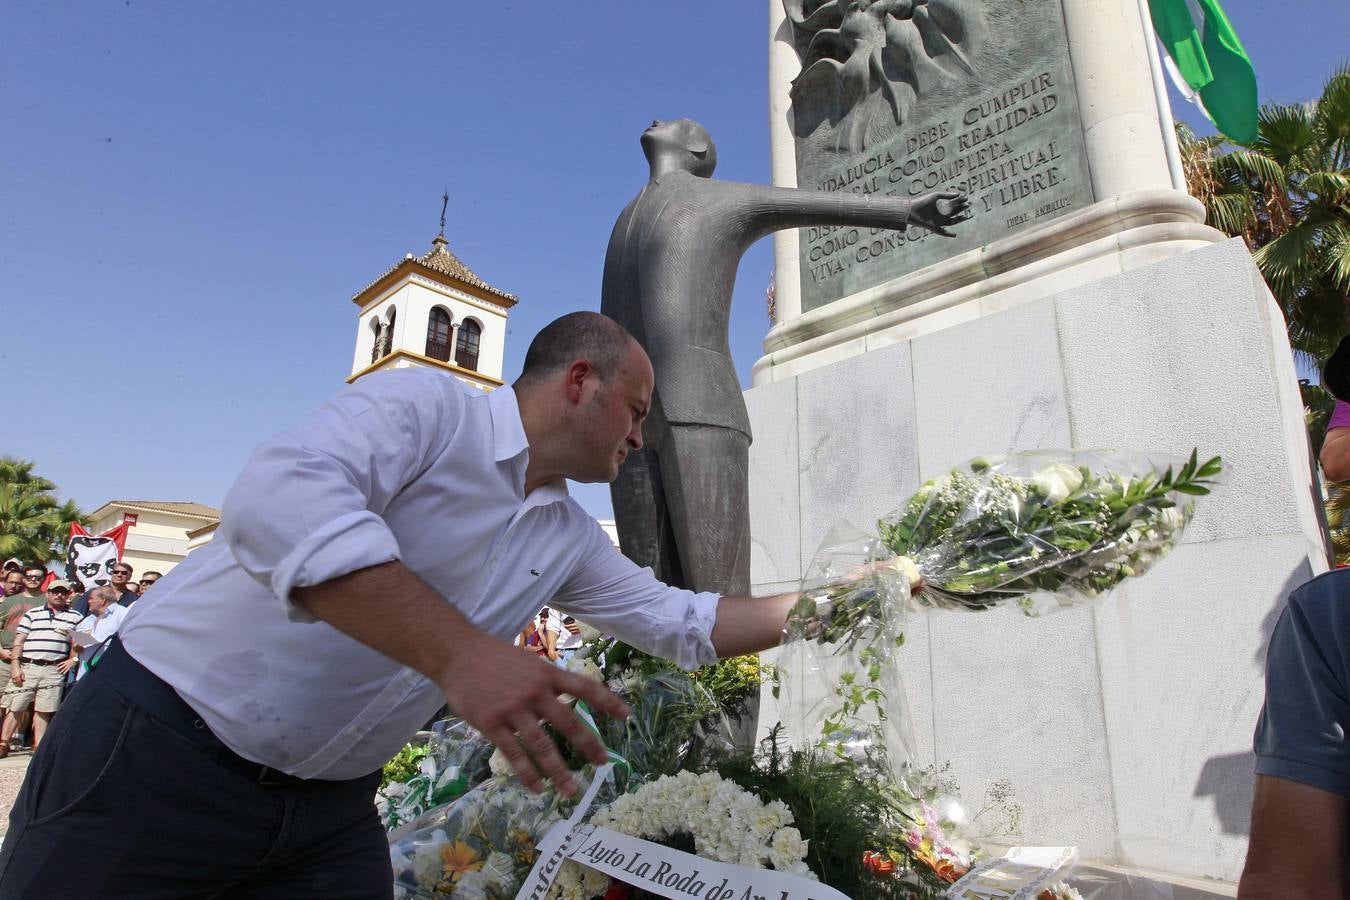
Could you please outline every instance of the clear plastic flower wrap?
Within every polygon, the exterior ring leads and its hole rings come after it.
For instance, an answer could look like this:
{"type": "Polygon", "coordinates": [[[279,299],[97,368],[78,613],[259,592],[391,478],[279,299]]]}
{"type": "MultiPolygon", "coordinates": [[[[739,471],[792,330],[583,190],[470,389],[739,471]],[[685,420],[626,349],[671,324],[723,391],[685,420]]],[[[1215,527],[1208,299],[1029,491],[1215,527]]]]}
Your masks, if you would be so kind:
{"type": "Polygon", "coordinates": [[[1013,603],[1030,615],[1079,604],[1102,595],[1125,578],[1143,574],[1178,543],[1198,497],[1207,494],[1223,468],[1218,456],[1202,463],[1194,450],[1187,459],[1163,460],[1137,453],[1043,450],[974,459],[923,485],[903,507],[880,519],[875,536],[840,526],[830,533],[803,580],[801,597],[785,624],[785,646],[779,657],[779,698],[784,717],[797,737],[820,741],[840,755],[899,765],[913,756],[896,654],[904,640],[906,613],[925,608],[983,611],[1013,603]]]}
{"type": "Polygon", "coordinates": [[[977,458],[924,485],[903,508],[880,520],[880,535],[902,568],[923,577],[924,587],[913,598],[918,606],[980,610],[1013,600],[1031,614],[1056,606],[1071,606],[1105,593],[1125,578],[1143,574],[1174,547],[1193,514],[1196,497],[1206,495],[1223,468],[1218,456],[1201,463],[1195,450],[1186,460],[1161,460],[1140,454],[1111,451],[1031,451],[995,457],[977,458]]]}
{"type": "Polygon", "coordinates": [[[489,775],[488,761],[494,747],[480,733],[461,720],[450,718],[436,723],[432,727],[425,754],[418,763],[418,773],[411,778],[386,784],[377,795],[377,806],[386,828],[391,832],[406,828],[428,810],[452,801],[479,784],[489,775]]]}
{"type": "MultiPolygon", "coordinates": [[[[534,865],[537,845],[552,825],[570,814],[581,794],[565,797],[549,789],[538,795],[531,792],[513,777],[492,776],[459,798],[427,812],[390,845],[396,898],[427,900],[452,894],[466,900],[513,899],[534,865]]],[[[581,792],[588,786],[595,770],[591,766],[575,774],[581,792]]],[[[601,788],[596,805],[612,801],[616,792],[612,784],[601,788]]]]}
{"type": "MultiPolygon", "coordinates": [[[[553,735],[582,790],[574,797],[560,797],[550,788],[540,795],[532,794],[512,776],[503,754],[463,722],[451,721],[441,729],[473,759],[471,774],[479,776],[466,793],[423,812],[390,833],[390,848],[398,898],[428,898],[453,894],[474,900],[514,897],[533,863],[536,846],[552,824],[570,815],[594,773],[571,745],[553,735]]],[[[716,756],[731,749],[729,726],[719,704],[709,691],[683,671],[666,668],[643,668],[630,649],[609,640],[586,649],[587,655],[578,657],[574,670],[598,679],[611,670],[610,686],[625,699],[631,711],[628,719],[593,718],[582,703],[574,706],[596,730],[615,764],[610,782],[599,790],[589,814],[607,807],[616,797],[666,773],[707,767],[716,756]],[[605,659],[603,667],[592,656],[605,659]]],[[[603,893],[609,882],[607,876],[569,864],[568,877],[560,879],[549,897],[591,897],[592,888],[603,893]]]]}

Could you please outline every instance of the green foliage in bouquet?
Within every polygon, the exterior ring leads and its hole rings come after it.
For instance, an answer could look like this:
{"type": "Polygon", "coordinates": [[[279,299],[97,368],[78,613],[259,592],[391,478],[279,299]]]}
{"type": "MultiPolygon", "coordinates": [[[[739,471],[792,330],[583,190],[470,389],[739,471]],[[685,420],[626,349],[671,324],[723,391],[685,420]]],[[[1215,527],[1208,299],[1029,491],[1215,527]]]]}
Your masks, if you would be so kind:
{"type": "MultiPolygon", "coordinates": [[[[724,659],[693,671],[690,677],[710,692],[726,715],[736,719],[743,714],[746,702],[758,693],[763,680],[771,674],[771,667],[763,666],[755,654],[724,659]]],[[[682,671],[671,662],[652,656],[618,640],[609,639],[587,647],[582,652],[599,663],[606,681],[650,674],[661,671],[682,671]]]]}
{"type": "Polygon", "coordinates": [[[772,675],[772,667],[762,664],[756,654],[722,659],[711,665],[702,667],[693,671],[691,677],[710,691],[720,706],[732,716],[738,718],[748,699],[758,696],[763,681],[772,675]]]}
{"type": "MultiPolygon", "coordinates": [[[[728,732],[721,707],[712,693],[679,669],[659,669],[639,679],[630,676],[628,683],[619,682],[615,688],[628,704],[631,712],[625,720],[603,717],[596,721],[605,745],[624,758],[633,772],[668,774],[704,766],[712,753],[728,746],[728,732]]],[[[568,759],[570,765],[580,766],[584,759],[568,759]]],[[[576,753],[568,747],[569,756],[576,753]]]]}
{"type": "Polygon", "coordinates": [[[756,752],[741,751],[717,760],[717,772],[766,801],[781,800],[791,811],[794,823],[808,843],[806,862],[822,881],[856,900],[925,900],[935,898],[970,866],[970,848],[952,847],[940,830],[929,829],[938,839],[924,834],[925,817],[938,819],[930,804],[936,803],[940,782],[924,773],[914,773],[913,784],[894,782],[872,769],[809,747],[785,748],[780,724],[764,739],[756,752]]]}
{"type": "Polygon", "coordinates": [[[408,743],[395,756],[384,765],[381,786],[381,790],[391,783],[405,783],[420,773],[421,760],[427,756],[429,749],[425,743],[418,744],[408,743]]]}

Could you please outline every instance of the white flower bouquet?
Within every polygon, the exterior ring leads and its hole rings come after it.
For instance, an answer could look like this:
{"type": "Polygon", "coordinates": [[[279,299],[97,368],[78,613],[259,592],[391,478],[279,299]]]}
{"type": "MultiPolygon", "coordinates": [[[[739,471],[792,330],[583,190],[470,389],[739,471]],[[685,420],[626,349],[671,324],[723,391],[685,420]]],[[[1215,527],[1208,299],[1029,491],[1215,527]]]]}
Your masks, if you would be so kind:
{"type": "Polygon", "coordinates": [[[427,812],[391,837],[390,843],[396,899],[405,900],[428,900],[452,894],[464,900],[503,900],[514,897],[536,858],[536,846],[548,828],[568,814],[571,801],[552,792],[535,795],[511,777],[491,776],[462,796],[427,812]]]}
{"type": "Polygon", "coordinates": [[[1195,498],[1207,494],[1223,467],[1217,456],[1201,464],[1195,451],[1182,463],[1159,463],[1144,456],[1106,451],[1031,451],[995,457],[978,457],[923,485],[902,508],[882,518],[878,524],[880,545],[865,542],[848,549],[835,542],[823,548],[817,560],[821,584],[809,585],[787,625],[788,638],[808,638],[827,645],[855,641],[889,616],[883,605],[896,594],[881,565],[870,570],[878,575],[839,585],[840,566],[854,564],[858,558],[885,559],[916,592],[905,598],[911,606],[981,611],[1014,601],[1031,615],[1050,606],[1071,606],[1104,593],[1127,577],[1142,574],[1174,547],[1193,513],[1195,498]]]}
{"type": "Polygon", "coordinates": [[[1188,458],[1170,463],[1121,452],[1044,450],[976,458],[921,486],[904,506],[879,520],[877,534],[866,534],[841,524],[827,537],[803,583],[802,596],[787,620],[777,693],[800,733],[817,734],[836,754],[872,761],[883,769],[910,757],[903,691],[893,656],[904,642],[906,612],[933,608],[977,612],[1014,604],[1029,616],[1097,599],[1127,577],[1142,575],[1178,543],[1200,497],[1208,494],[1223,468],[1218,456],[1202,463],[1194,450],[1188,458]],[[796,682],[814,677],[825,690],[805,691],[796,682]]]}

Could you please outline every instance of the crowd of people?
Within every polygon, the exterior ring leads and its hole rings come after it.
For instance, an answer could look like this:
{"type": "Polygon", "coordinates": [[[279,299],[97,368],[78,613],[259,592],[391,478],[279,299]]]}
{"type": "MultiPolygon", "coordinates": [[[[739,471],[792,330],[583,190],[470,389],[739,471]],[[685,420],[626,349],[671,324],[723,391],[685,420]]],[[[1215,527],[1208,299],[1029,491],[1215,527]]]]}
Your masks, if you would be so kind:
{"type": "Polygon", "coordinates": [[[82,673],[97,645],[116,632],[127,610],[162,574],[149,570],[136,582],[132,565],[118,560],[109,571],[110,583],[80,592],[69,582],[51,573],[45,565],[10,559],[3,564],[3,595],[0,599],[0,661],[8,666],[4,689],[0,696],[0,759],[26,747],[35,750],[62,699],[82,673]]]}
{"type": "Polygon", "coordinates": [[[521,632],[515,643],[525,650],[563,667],[582,645],[581,626],[574,617],[565,615],[548,607],[543,607],[521,632]]]}

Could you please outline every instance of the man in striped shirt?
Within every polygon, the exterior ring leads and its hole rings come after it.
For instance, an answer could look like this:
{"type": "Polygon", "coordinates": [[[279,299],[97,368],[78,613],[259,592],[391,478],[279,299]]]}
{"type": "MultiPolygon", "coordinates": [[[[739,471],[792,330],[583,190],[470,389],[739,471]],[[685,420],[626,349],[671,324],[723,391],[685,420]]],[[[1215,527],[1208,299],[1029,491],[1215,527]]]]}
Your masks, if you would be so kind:
{"type": "MultiPolygon", "coordinates": [[[[52,717],[59,705],[64,677],[78,660],[70,635],[83,616],[70,609],[71,586],[58,578],[48,586],[46,605],[27,611],[16,627],[11,655],[10,680],[2,701],[6,709],[18,712],[34,707],[34,746],[35,752],[52,717]]],[[[8,716],[0,733],[0,757],[7,755],[15,724],[15,716],[8,716]]]]}

